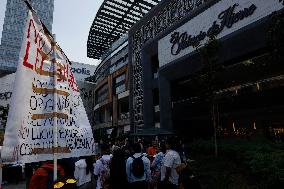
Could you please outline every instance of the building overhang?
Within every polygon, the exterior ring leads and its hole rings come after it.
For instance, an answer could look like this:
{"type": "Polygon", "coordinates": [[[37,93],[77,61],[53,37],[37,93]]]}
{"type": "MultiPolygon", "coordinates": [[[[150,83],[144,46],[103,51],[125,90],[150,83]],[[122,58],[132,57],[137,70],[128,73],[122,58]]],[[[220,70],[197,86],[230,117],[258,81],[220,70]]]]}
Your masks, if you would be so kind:
{"type": "Polygon", "coordinates": [[[98,11],[90,29],[87,44],[87,55],[89,58],[100,59],[103,54],[107,53],[107,50],[110,49],[111,45],[116,41],[123,35],[127,33],[130,28],[136,23],[156,5],[162,0],[104,0],[104,1],[98,11]]]}

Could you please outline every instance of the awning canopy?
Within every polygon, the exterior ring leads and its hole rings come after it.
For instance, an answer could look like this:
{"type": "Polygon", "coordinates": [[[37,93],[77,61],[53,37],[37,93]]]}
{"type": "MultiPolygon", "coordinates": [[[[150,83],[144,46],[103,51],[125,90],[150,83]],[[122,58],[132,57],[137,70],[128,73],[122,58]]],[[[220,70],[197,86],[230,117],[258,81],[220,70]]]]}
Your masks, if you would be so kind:
{"type": "Polygon", "coordinates": [[[133,133],[129,135],[131,136],[161,136],[174,135],[174,133],[170,131],[158,128],[148,128],[146,129],[145,129],[141,132],[137,133],[133,133]]]}
{"type": "Polygon", "coordinates": [[[87,56],[90,58],[99,59],[111,46],[111,44],[121,37],[124,34],[137,22],[156,5],[162,0],[104,0],[100,8],[97,13],[90,30],[87,45],[87,56]]]}

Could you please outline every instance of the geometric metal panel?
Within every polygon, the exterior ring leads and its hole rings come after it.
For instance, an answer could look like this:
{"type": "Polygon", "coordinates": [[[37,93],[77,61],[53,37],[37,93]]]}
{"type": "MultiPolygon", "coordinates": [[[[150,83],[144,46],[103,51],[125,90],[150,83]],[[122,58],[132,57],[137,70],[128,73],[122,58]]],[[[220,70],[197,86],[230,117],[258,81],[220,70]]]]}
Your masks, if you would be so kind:
{"type": "Polygon", "coordinates": [[[100,59],[103,54],[110,48],[112,43],[119,39],[123,34],[127,33],[130,28],[136,23],[147,13],[156,5],[162,0],[104,0],[104,1],[98,11],[90,29],[87,44],[87,55],[89,58],[100,59]]]}

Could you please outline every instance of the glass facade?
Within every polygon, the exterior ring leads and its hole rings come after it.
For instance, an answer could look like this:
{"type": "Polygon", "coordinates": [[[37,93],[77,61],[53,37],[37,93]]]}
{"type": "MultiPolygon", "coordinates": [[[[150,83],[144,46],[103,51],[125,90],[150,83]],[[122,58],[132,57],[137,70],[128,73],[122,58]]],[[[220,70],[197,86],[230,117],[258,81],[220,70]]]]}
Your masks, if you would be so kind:
{"type": "MultiPolygon", "coordinates": [[[[0,70],[12,71],[16,71],[18,60],[20,50],[21,46],[24,29],[26,21],[28,8],[22,0],[7,0],[7,2],[4,22],[1,42],[0,49],[0,70]]],[[[54,0],[30,0],[30,2],[43,22],[51,33],[52,27],[54,6],[54,0]]]]}

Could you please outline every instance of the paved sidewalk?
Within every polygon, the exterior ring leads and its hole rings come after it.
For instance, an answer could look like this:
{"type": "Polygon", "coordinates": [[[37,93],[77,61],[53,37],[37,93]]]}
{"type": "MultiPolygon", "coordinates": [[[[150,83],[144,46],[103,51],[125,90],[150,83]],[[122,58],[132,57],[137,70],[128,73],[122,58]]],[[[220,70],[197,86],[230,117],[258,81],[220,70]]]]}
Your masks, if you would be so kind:
{"type": "Polygon", "coordinates": [[[22,181],[17,184],[12,183],[14,184],[6,184],[2,185],[2,189],[26,189],[26,182],[24,181],[22,181]]]}

